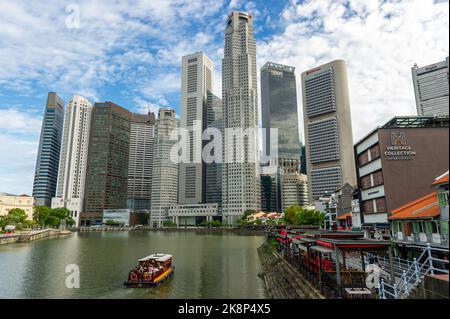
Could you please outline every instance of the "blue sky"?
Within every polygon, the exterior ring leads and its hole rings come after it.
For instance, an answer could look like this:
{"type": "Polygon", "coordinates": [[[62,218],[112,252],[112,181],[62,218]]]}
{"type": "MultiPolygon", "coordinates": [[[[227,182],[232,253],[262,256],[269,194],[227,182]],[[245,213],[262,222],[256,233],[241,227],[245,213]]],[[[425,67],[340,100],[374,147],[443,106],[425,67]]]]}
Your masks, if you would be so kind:
{"type": "MultiPolygon", "coordinates": [[[[112,101],[132,111],[145,112],[149,105],[153,112],[160,107],[172,107],[179,111],[180,63],[182,55],[198,51],[205,51],[215,64],[214,91],[221,96],[221,60],[223,56],[223,33],[227,15],[233,10],[249,11],[255,18],[255,35],[257,42],[257,62],[259,67],[269,60],[295,66],[298,79],[303,71],[334,59],[347,60],[354,136],[355,140],[395,115],[414,114],[415,108],[410,68],[416,62],[420,65],[430,64],[444,59],[448,54],[448,40],[449,14],[448,1],[418,0],[378,0],[250,1],[189,0],[67,1],[34,1],[0,0],[0,191],[15,193],[31,193],[35,162],[43,110],[48,91],[55,91],[67,102],[72,94],[83,94],[92,101],[112,101]],[[79,12],[79,28],[70,28],[75,9],[79,12]]],[[[301,107],[301,94],[298,80],[299,134],[303,135],[301,107]]]]}

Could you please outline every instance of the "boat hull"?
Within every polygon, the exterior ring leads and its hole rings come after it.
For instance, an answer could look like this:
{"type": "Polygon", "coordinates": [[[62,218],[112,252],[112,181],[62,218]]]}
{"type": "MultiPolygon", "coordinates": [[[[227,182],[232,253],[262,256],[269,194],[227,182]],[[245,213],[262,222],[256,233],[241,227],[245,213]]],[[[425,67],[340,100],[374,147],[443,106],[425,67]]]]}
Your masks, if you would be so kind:
{"type": "Polygon", "coordinates": [[[124,282],[124,286],[131,288],[148,288],[157,286],[164,282],[168,279],[172,277],[174,274],[174,267],[171,267],[157,277],[152,281],[126,281],[124,282]]]}

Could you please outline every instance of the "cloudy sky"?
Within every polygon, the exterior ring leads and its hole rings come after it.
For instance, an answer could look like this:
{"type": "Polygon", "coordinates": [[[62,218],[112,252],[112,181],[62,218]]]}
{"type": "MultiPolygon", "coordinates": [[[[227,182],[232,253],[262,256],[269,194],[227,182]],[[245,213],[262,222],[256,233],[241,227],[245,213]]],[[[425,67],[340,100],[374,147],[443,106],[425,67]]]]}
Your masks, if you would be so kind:
{"type": "MultiPolygon", "coordinates": [[[[154,112],[160,107],[172,107],[179,111],[180,65],[182,55],[198,51],[205,51],[215,63],[214,89],[217,95],[221,96],[221,60],[223,56],[223,33],[227,16],[231,10],[248,11],[254,15],[258,67],[269,61],[295,66],[298,80],[302,71],[335,59],[345,59],[348,67],[354,141],[358,140],[369,131],[395,115],[413,115],[415,108],[410,68],[416,63],[421,66],[443,60],[449,53],[449,0],[307,0],[303,1],[261,0],[257,1],[183,0],[131,0],[125,1],[101,0],[60,1],[0,0],[0,191],[31,194],[35,162],[42,118],[47,92],[55,91],[66,101],[75,93],[85,95],[92,101],[112,101],[132,111],[145,113],[149,106],[154,112]]],[[[300,132],[303,136],[300,84],[297,80],[300,132]]]]}

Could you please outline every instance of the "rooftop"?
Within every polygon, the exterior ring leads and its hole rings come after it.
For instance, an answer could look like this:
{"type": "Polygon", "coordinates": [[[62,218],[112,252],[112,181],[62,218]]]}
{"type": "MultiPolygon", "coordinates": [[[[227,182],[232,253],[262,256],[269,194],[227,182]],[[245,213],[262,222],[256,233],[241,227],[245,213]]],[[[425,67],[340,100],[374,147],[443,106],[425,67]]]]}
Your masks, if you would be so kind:
{"type": "Polygon", "coordinates": [[[427,195],[406,204],[396,209],[391,212],[392,214],[389,218],[390,220],[405,219],[427,219],[435,217],[440,215],[440,208],[438,204],[437,192],[432,193],[427,195]]]}
{"type": "Polygon", "coordinates": [[[432,185],[437,185],[447,183],[448,185],[449,181],[449,170],[442,175],[436,178],[432,185]]]}

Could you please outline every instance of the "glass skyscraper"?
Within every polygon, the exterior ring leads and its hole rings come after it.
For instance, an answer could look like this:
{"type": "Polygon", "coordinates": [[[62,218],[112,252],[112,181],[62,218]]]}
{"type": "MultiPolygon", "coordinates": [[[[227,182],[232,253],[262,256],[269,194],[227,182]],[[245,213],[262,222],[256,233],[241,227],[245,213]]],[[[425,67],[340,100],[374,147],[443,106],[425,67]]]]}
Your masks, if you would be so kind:
{"type": "Polygon", "coordinates": [[[267,157],[274,146],[271,142],[270,128],[274,128],[278,129],[278,161],[277,165],[286,173],[300,173],[300,144],[298,123],[295,67],[268,62],[261,68],[261,88],[262,120],[262,126],[266,129],[266,133],[263,137],[263,149],[267,157]]]}
{"type": "Polygon", "coordinates": [[[33,195],[36,206],[51,206],[52,197],[55,197],[58,175],[59,161],[62,137],[64,117],[64,102],[55,92],[49,92],[48,95],[41,132],[34,179],[33,190],[33,195]]]}

